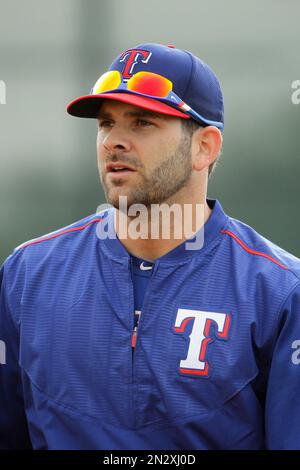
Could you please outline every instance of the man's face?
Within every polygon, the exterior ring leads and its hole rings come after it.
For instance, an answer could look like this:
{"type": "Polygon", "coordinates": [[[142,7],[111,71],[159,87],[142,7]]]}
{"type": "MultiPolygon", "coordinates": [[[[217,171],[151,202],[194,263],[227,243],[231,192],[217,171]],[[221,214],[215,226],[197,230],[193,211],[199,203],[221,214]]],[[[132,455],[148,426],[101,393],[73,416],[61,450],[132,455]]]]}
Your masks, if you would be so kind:
{"type": "Polygon", "coordinates": [[[97,152],[100,178],[108,203],[119,209],[119,196],[127,196],[127,206],[137,203],[144,204],[147,208],[152,204],[160,204],[176,194],[181,189],[186,186],[192,175],[191,149],[191,138],[183,132],[180,118],[158,114],[129,104],[107,100],[102,104],[98,119],[97,152]],[[133,171],[114,171],[107,167],[111,163],[128,165],[133,171]]]}

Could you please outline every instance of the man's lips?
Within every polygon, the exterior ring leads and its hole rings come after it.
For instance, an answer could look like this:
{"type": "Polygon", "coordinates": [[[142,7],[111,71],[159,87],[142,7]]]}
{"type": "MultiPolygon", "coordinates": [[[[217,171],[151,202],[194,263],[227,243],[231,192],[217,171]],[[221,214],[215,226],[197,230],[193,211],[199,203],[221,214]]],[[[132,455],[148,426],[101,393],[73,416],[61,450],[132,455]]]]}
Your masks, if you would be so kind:
{"type": "Polygon", "coordinates": [[[108,164],[106,168],[107,173],[120,174],[127,172],[132,172],[137,171],[134,169],[130,166],[124,163],[118,162],[116,162],[112,163],[112,162],[108,164]]]}

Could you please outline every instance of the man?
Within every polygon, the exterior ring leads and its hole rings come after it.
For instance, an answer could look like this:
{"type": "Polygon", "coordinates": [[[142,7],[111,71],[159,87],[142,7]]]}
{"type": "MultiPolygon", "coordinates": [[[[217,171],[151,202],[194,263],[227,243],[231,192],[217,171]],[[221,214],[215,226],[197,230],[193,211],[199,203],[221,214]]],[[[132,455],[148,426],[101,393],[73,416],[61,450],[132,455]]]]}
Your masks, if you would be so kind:
{"type": "Polygon", "coordinates": [[[79,449],[300,449],[300,402],[298,398],[300,383],[300,305],[299,260],[264,238],[248,226],[226,215],[218,201],[206,199],[208,177],[221,151],[223,126],[223,101],[219,82],[209,67],[188,51],[157,44],[142,44],[119,55],[88,95],[80,97],[68,106],[68,112],[74,116],[96,118],[98,125],[97,148],[99,173],[108,203],[112,206],[69,226],[21,245],[8,258],[1,270],[1,339],[6,347],[5,363],[0,366],[0,443],[2,448],[79,449]],[[166,221],[170,206],[177,208],[173,219],[166,221]],[[189,218],[180,217],[187,207],[189,218]],[[164,236],[165,224],[170,232],[164,236]]]}

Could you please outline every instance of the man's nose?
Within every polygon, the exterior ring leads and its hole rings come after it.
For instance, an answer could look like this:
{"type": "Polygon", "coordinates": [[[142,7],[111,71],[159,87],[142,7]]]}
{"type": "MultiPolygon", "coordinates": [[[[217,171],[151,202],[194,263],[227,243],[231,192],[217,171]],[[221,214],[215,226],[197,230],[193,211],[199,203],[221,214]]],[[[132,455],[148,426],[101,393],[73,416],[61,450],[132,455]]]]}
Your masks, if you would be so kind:
{"type": "Polygon", "coordinates": [[[129,139],[128,134],[125,129],[123,129],[115,125],[115,126],[110,129],[108,133],[105,137],[102,143],[104,147],[112,153],[113,153],[117,150],[130,151],[131,147],[131,144],[129,139]]]}

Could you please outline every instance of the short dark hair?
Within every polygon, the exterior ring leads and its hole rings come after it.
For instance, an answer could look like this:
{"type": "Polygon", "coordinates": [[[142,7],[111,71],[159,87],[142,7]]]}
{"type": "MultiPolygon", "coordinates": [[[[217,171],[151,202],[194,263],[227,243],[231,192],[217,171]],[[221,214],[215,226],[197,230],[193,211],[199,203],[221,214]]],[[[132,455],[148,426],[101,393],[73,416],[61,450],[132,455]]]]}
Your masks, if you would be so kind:
{"type": "MultiPolygon", "coordinates": [[[[191,138],[194,133],[194,132],[200,128],[202,128],[206,126],[202,124],[193,119],[181,119],[182,128],[185,133],[187,133],[191,138]]],[[[210,177],[215,168],[216,167],[219,156],[218,156],[214,162],[209,166],[208,171],[208,176],[210,177]]]]}

